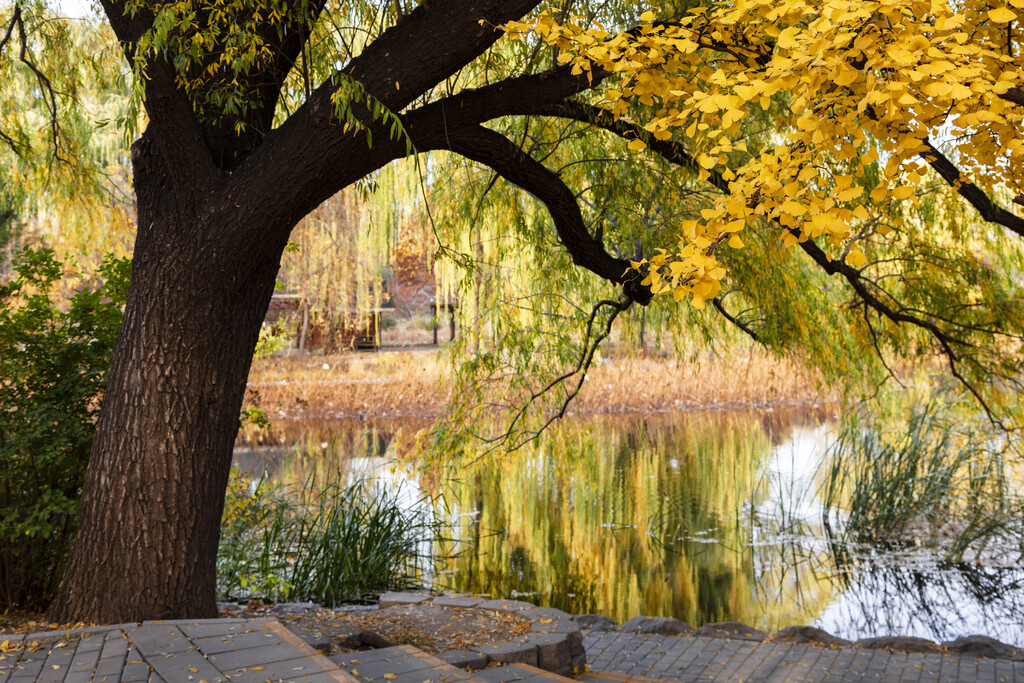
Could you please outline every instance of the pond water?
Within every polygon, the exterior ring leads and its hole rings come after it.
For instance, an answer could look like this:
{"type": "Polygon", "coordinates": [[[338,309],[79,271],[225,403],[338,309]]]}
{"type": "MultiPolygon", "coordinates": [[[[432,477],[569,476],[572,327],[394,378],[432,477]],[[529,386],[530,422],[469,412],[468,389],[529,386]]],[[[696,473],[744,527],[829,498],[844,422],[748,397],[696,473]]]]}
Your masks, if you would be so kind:
{"type": "Polygon", "coordinates": [[[694,625],[733,619],[770,631],[794,624],[811,624],[848,639],[882,635],[914,635],[939,641],[977,632],[1024,647],[1024,569],[939,562],[926,552],[863,550],[840,563],[824,529],[816,474],[832,433],[828,414],[819,410],[778,410],[690,413],[641,418],[599,416],[566,420],[546,436],[512,455],[477,465],[420,467],[399,461],[401,449],[425,423],[410,421],[367,422],[351,420],[276,423],[272,431],[235,449],[238,468],[285,482],[302,482],[312,473],[340,468],[350,476],[381,476],[402,489],[409,506],[421,505],[425,495],[444,497],[433,511],[450,522],[454,543],[433,544],[439,560],[425,580],[433,588],[522,599],[573,613],[603,613],[621,621],[635,615],[672,616],[694,625]]]}

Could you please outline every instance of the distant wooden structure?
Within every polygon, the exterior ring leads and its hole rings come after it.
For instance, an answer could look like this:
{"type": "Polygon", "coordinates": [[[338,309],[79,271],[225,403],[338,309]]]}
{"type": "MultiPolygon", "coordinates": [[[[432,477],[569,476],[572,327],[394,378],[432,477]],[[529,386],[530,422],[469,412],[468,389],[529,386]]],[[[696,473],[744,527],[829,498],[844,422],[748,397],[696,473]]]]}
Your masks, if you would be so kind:
{"type": "MultiPolygon", "coordinates": [[[[350,323],[345,325],[349,331],[342,343],[346,346],[350,343],[353,350],[362,351],[377,351],[381,346],[381,316],[386,313],[395,314],[396,308],[392,301],[386,300],[384,304],[378,307],[349,312],[350,323]]],[[[297,333],[297,350],[301,353],[306,352],[311,343],[315,347],[319,347],[323,340],[317,330],[310,330],[310,314],[309,305],[302,295],[282,292],[273,294],[266,316],[266,323],[275,324],[290,314],[301,313],[297,333]]],[[[455,315],[458,305],[455,301],[438,303],[434,297],[430,297],[430,301],[421,303],[435,320],[432,326],[432,343],[436,346],[439,342],[438,330],[442,322],[443,312],[447,312],[449,333],[449,341],[453,341],[456,334],[456,322],[455,315]]]]}

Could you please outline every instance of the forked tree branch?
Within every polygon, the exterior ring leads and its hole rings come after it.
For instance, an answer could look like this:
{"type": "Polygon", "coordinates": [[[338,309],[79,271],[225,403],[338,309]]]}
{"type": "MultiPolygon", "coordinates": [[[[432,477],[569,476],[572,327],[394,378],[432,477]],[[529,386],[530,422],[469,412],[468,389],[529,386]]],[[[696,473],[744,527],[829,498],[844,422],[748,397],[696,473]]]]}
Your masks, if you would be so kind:
{"type": "MultiPolygon", "coordinates": [[[[18,60],[32,72],[38,85],[38,93],[47,111],[48,124],[54,156],[59,161],[69,161],[61,156],[60,149],[61,136],[57,94],[51,81],[29,56],[28,33],[25,27],[20,4],[15,3],[12,14],[0,43],[0,56],[10,43],[16,30],[19,43],[18,60]]],[[[3,131],[0,131],[0,139],[18,155],[27,152],[25,145],[3,131]]]]}
{"type": "Polygon", "coordinates": [[[447,149],[489,167],[505,179],[532,194],[544,203],[553,220],[559,240],[569,253],[574,263],[585,268],[607,280],[622,285],[629,298],[641,304],[648,304],[653,297],[649,287],[641,284],[642,275],[631,269],[630,262],[613,256],[606,251],[602,241],[588,232],[576,197],[557,174],[532,158],[512,142],[496,131],[478,126],[455,130],[443,140],[427,141],[422,145],[414,138],[419,150],[424,151],[432,141],[438,148],[447,149]]]}
{"type": "Polygon", "coordinates": [[[610,335],[613,324],[619,315],[630,308],[634,302],[628,295],[617,301],[603,300],[594,304],[588,318],[580,356],[574,368],[549,381],[541,388],[530,393],[526,400],[518,404],[509,425],[502,433],[491,436],[475,435],[482,441],[491,445],[480,457],[501,447],[510,453],[537,439],[551,424],[565,416],[571,403],[579,394],[597,351],[603,341],[610,335]],[[530,410],[537,401],[557,389],[568,386],[565,396],[537,428],[520,428],[528,419],[530,410]],[[603,308],[611,309],[607,319],[599,325],[597,318],[603,308]]]}

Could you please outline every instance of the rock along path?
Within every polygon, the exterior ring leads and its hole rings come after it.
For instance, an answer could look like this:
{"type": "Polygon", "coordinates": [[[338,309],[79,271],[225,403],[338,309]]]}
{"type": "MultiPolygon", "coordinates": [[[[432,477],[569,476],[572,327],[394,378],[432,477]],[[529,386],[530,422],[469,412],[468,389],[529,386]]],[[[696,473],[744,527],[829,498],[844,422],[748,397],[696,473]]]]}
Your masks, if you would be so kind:
{"type": "MultiPolygon", "coordinates": [[[[274,619],[217,619],[213,620],[151,622],[21,636],[0,636],[0,683],[142,683],[262,683],[282,681],[317,683],[447,683],[568,682],[570,678],[534,667],[529,662],[542,663],[541,648],[549,647],[554,634],[532,634],[533,650],[513,647],[494,648],[490,668],[470,673],[407,645],[326,657],[274,619]],[[524,652],[533,652],[534,659],[514,660],[524,652]]],[[[590,670],[577,678],[592,683],[671,681],[799,681],[840,683],[867,681],[910,683],[969,681],[1024,681],[1024,661],[989,658],[949,652],[896,652],[856,647],[828,647],[698,635],[670,636],[633,633],[585,631],[581,634],[590,670]]],[[[547,626],[563,620],[547,611],[539,621],[547,626]]],[[[508,600],[504,609],[539,609],[508,600]]]]}

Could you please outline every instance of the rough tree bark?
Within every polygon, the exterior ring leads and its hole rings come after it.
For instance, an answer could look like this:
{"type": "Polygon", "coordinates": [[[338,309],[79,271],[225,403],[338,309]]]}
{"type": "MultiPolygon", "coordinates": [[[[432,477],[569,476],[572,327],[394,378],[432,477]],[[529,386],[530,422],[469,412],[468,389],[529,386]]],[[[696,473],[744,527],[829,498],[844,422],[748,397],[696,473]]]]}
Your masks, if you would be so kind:
{"type": "Polygon", "coordinates": [[[181,616],[215,616],[215,563],[219,523],[250,359],[272,291],[289,226],[242,224],[236,211],[215,188],[195,196],[170,182],[158,147],[147,134],[133,149],[139,220],[131,286],[83,494],[80,534],[50,617],[63,624],[84,615],[99,623],[181,616]],[[244,239],[254,229],[265,239],[244,239]]]}

